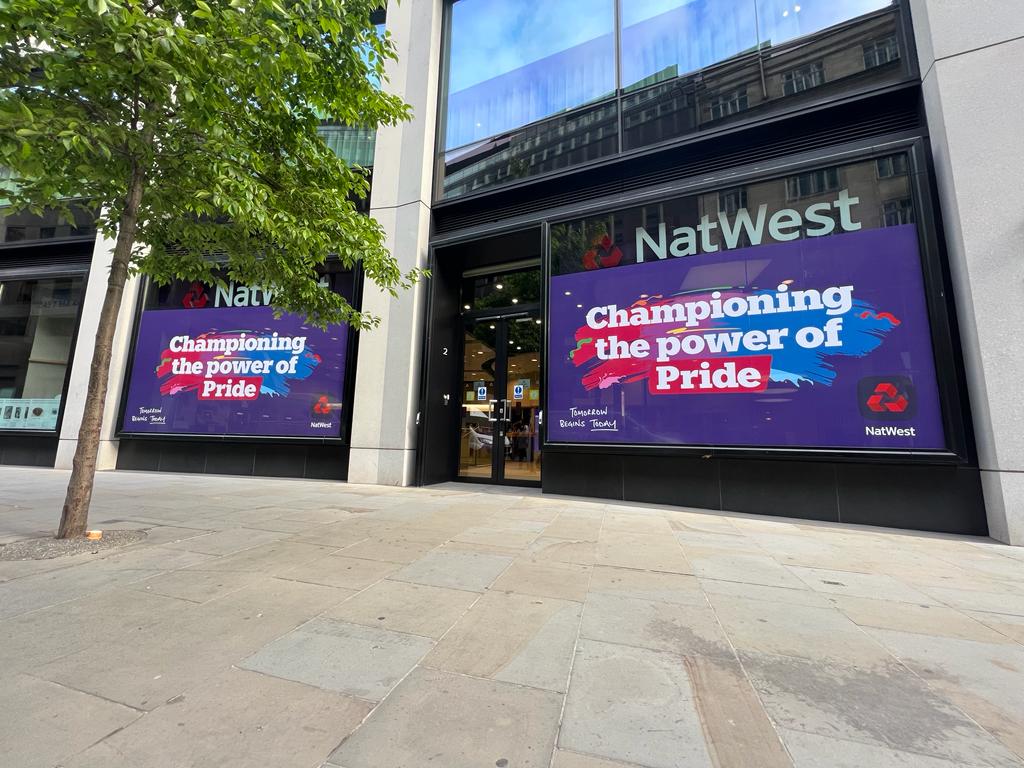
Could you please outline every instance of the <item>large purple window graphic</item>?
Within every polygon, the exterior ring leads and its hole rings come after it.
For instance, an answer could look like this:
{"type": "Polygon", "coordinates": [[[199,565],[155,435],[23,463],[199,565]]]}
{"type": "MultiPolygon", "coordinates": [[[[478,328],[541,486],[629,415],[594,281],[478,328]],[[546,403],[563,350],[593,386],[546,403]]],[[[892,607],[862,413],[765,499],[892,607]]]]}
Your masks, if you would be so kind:
{"type": "MultiPolygon", "coordinates": [[[[801,199],[788,179],[744,190],[767,201],[728,211],[719,192],[552,227],[553,266],[550,299],[547,437],[550,442],[935,451],[947,449],[915,224],[886,225],[868,193],[845,188],[801,199]],[[590,257],[595,246],[607,251],[611,241],[623,254],[610,268],[590,257]]],[[[860,178],[867,164],[837,169],[843,183],[860,178]]]]}
{"type": "Polygon", "coordinates": [[[287,314],[277,319],[260,291],[233,286],[227,291],[196,284],[178,286],[141,314],[122,426],[124,433],[340,438],[345,410],[343,400],[348,328],[340,325],[321,330],[306,323],[303,318],[287,314]]]}

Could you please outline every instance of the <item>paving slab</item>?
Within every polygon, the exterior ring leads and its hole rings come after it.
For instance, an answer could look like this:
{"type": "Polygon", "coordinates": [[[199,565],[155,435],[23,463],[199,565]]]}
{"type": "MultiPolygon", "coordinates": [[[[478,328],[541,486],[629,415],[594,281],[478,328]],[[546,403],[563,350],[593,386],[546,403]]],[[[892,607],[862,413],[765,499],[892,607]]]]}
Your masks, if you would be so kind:
{"type": "Polygon", "coordinates": [[[978,588],[934,587],[922,586],[923,590],[946,605],[959,610],[976,610],[1024,617],[1024,589],[1012,583],[992,583],[980,582],[978,588]]]}
{"type": "Polygon", "coordinates": [[[558,745],[562,749],[652,768],[711,768],[713,763],[707,748],[685,661],[682,656],[626,646],[581,640],[576,653],[558,745]]]}
{"type": "Polygon", "coordinates": [[[132,589],[161,595],[191,602],[202,603],[231,593],[256,582],[269,578],[257,573],[245,572],[230,572],[183,570],[159,575],[133,585],[132,589]]]}
{"type": "Polygon", "coordinates": [[[672,573],[597,566],[593,572],[588,591],[624,598],[633,598],[644,600],[707,607],[708,603],[703,593],[699,580],[694,576],[672,573]]]}
{"type": "Polygon", "coordinates": [[[138,719],[143,713],[125,706],[26,675],[18,675],[2,680],[3,694],[0,698],[0,762],[12,768],[49,768],[138,719]]]}
{"type": "Polygon", "coordinates": [[[442,552],[432,551],[419,560],[394,574],[392,579],[434,586],[475,591],[482,591],[491,585],[504,570],[512,563],[512,558],[507,556],[466,551],[452,551],[442,552]]]}
{"type": "Polygon", "coordinates": [[[211,555],[225,555],[284,538],[287,534],[279,532],[254,530],[241,528],[230,528],[216,532],[190,538],[168,544],[168,546],[211,555]]]}
{"type": "Polygon", "coordinates": [[[700,585],[706,595],[746,598],[760,602],[774,602],[793,605],[827,608],[833,608],[833,602],[822,594],[814,592],[805,586],[792,588],[786,587],[772,587],[749,583],[702,578],[698,578],[700,585]]]}
{"type": "Polygon", "coordinates": [[[604,528],[597,543],[596,564],[617,567],[691,574],[692,570],[681,546],[672,538],[666,535],[631,533],[621,529],[611,530],[604,528]]]}
{"type": "Polygon", "coordinates": [[[187,608],[139,631],[124,635],[108,643],[92,645],[43,665],[32,672],[37,676],[140,709],[152,710],[237,663],[269,642],[336,604],[353,593],[324,586],[268,579],[217,600],[200,605],[181,602],[187,608]]]}
{"type": "Polygon", "coordinates": [[[446,634],[424,660],[426,666],[469,675],[506,681],[564,693],[578,631],[581,605],[574,602],[509,593],[491,592],[480,599],[462,619],[446,634]]]}
{"type": "Polygon", "coordinates": [[[1024,644],[1024,616],[1018,616],[1006,614],[989,613],[980,611],[965,611],[964,613],[979,622],[1020,644],[1024,644]]]}
{"type": "Polygon", "coordinates": [[[585,565],[593,565],[597,559],[597,541],[573,540],[542,536],[534,541],[527,550],[524,556],[539,562],[558,562],[585,565]]]}
{"type": "Polygon", "coordinates": [[[385,579],[362,591],[326,612],[324,616],[363,625],[437,639],[444,635],[459,620],[480,597],[479,593],[385,579]]]}
{"type": "Polygon", "coordinates": [[[634,599],[592,592],[586,600],[580,635],[587,639],[640,647],[679,654],[692,654],[733,659],[733,651],[712,610],[708,607],[634,599]]]}
{"type": "Polygon", "coordinates": [[[138,582],[160,573],[152,569],[134,569],[112,570],[94,567],[97,563],[90,562],[67,569],[59,569],[5,582],[0,585],[0,620],[63,603],[105,590],[138,582]]]}
{"type": "Polygon", "coordinates": [[[912,670],[1000,740],[1020,757],[1024,758],[1024,648],[1018,644],[996,644],[956,638],[931,636],[886,630],[872,630],[867,631],[912,670]]]}
{"type": "Polygon", "coordinates": [[[329,765],[348,768],[421,768],[426,764],[455,768],[485,768],[491,766],[507,766],[511,768],[549,768],[563,700],[559,694],[497,681],[477,679],[435,669],[420,668],[407,677],[356,732],[342,743],[329,759],[329,765]]]}
{"type": "Polygon", "coordinates": [[[591,568],[573,564],[552,562],[546,563],[521,558],[514,561],[492,585],[492,590],[583,602],[588,590],[591,568]]]}
{"type": "Polygon", "coordinates": [[[369,586],[392,574],[401,568],[400,564],[384,561],[347,557],[341,554],[335,554],[302,563],[294,567],[284,569],[278,574],[279,578],[356,590],[360,590],[369,586]]]}
{"type": "Polygon", "coordinates": [[[116,588],[48,608],[23,614],[0,622],[0,675],[23,671],[36,671],[40,666],[94,646],[105,647],[128,640],[149,628],[163,622],[180,621],[193,606],[172,598],[116,588]]]}
{"type": "Polygon", "coordinates": [[[884,594],[889,601],[919,605],[936,604],[936,600],[925,593],[915,589],[888,575],[882,574],[868,574],[812,568],[790,566],[788,570],[803,581],[813,590],[824,593],[851,597],[874,598],[884,594]]]}
{"type": "Polygon", "coordinates": [[[244,550],[193,566],[192,570],[228,571],[257,573],[263,575],[280,575],[298,566],[323,557],[337,551],[335,547],[288,539],[284,539],[258,545],[244,550]]]}
{"type": "Polygon", "coordinates": [[[773,602],[767,602],[712,594],[709,599],[717,617],[736,650],[798,657],[823,662],[836,662],[868,667],[885,665],[892,659],[891,655],[881,644],[874,640],[835,607],[823,608],[773,602]]]}
{"type": "Polygon", "coordinates": [[[590,755],[586,755],[556,748],[551,768],[642,768],[641,766],[631,765],[617,761],[612,761],[590,755]]]}
{"type": "Polygon", "coordinates": [[[544,537],[581,541],[588,541],[597,542],[602,522],[601,517],[597,518],[566,513],[561,513],[543,530],[544,537]]]}
{"type": "Polygon", "coordinates": [[[985,763],[960,763],[911,752],[896,750],[876,745],[827,737],[782,728],[781,733],[784,742],[793,760],[794,768],[981,768],[985,763]]]}
{"type": "Polygon", "coordinates": [[[511,549],[524,549],[538,538],[538,532],[518,530],[513,527],[507,527],[495,525],[470,527],[453,537],[454,541],[473,544],[482,544],[511,549]]]}
{"type": "Polygon", "coordinates": [[[409,564],[417,560],[436,546],[433,542],[416,541],[390,536],[370,538],[347,547],[338,554],[347,557],[384,561],[399,564],[409,564]]]}
{"type": "Polygon", "coordinates": [[[894,661],[882,667],[862,668],[823,663],[788,657],[741,652],[741,659],[769,715],[779,727],[834,738],[866,743],[889,749],[927,755],[962,764],[1020,768],[1019,759],[990,734],[946,699],[936,693],[917,675],[894,661]]]}
{"type": "Polygon", "coordinates": [[[769,556],[703,546],[682,545],[682,549],[692,566],[694,574],[702,578],[740,582],[771,587],[792,588],[802,588],[806,585],[785,567],[769,556]]]}
{"type": "Polygon", "coordinates": [[[183,696],[66,761],[65,768],[167,768],[174,766],[249,768],[253,766],[317,766],[340,741],[358,726],[373,706],[369,702],[240,669],[228,669],[207,684],[183,696]]]}
{"type": "Polygon", "coordinates": [[[697,709],[700,715],[709,752],[716,768],[747,768],[755,758],[758,768],[791,768],[792,763],[759,698],[739,662],[734,659],[723,659],[689,655],[685,660],[697,709]]]}
{"type": "Polygon", "coordinates": [[[380,701],[434,645],[430,639],[321,617],[313,620],[261,649],[239,664],[243,668],[355,696],[368,701],[380,701]]]}
{"type": "Polygon", "coordinates": [[[965,613],[937,604],[915,604],[890,600],[874,599],[858,597],[832,596],[830,602],[859,626],[895,630],[927,635],[942,636],[983,642],[1010,643],[1012,639],[965,613]]]}

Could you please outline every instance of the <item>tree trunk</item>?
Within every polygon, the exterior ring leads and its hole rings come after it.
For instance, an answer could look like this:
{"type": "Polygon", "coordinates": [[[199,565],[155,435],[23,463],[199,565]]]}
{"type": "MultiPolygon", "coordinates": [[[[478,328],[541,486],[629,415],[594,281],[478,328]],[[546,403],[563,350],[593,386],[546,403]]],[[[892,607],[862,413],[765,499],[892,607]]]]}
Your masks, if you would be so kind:
{"type": "Polygon", "coordinates": [[[112,345],[135,240],[139,206],[142,199],[144,172],[136,166],[132,171],[125,207],[119,220],[117,237],[104,300],[96,335],[84,412],[79,432],[76,450],[57,537],[62,539],[84,536],[87,526],[88,514],[93,488],[112,353],[112,345]]]}

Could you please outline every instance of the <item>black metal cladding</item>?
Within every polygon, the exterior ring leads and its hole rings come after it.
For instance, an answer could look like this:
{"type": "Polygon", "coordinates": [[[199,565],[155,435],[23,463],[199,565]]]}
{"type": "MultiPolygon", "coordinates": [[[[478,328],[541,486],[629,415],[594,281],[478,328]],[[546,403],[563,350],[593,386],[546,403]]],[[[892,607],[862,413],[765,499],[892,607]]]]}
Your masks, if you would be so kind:
{"type": "Polygon", "coordinates": [[[811,151],[922,128],[918,87],[910,85],[877,96],[805,113],[711,138],[702,137],[681,145],[651,150],[545,180],[539,179],[467,200],[436,204],[434,210],[435,236],[537,213],[558,207],[645,189],[672,182],[811,151]]]}

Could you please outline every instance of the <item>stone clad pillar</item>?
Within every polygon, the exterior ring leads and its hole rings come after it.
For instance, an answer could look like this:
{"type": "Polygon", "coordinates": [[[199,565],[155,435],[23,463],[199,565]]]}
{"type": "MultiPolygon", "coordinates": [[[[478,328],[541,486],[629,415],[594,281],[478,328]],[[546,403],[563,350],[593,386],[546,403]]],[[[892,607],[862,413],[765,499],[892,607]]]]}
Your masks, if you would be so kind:
{"type": "MultiPolygon", "coordinates": [[[[94,246],[82,307],[75,345],[70,362],[71,372],[65,397],[65,404],[55,465],[59,469],[71,469],[83,415],[95,339],[113,257],[114,242],[98,234],[94,246]]],[[[134,320],[139,291],[140,278],[130,277],[126,283],[113,341],[111,363],[97,463],[97,470],[111,470],[116,468],[118,445],[116,434],[119,426],[117,420],[122,391],[126,383],[128,357],[131,346],[134,320]]]]}
{"type": "Polygon", "coordinates": [[[1024,390],[1024,300],[1024,143],[1020,142],[1024,99],[1019,76],[1024,69],[1024,11],[1019,0],[910,0],[923,80],[923,90],[956,300],[989,526],[991,535],[1001,541],[1024,546],[1024,390]]]}
{"type": "MultiPolygon", "coordinates": [[[[386,25],[395,42],[400,60],[389,64],[386,90],[399,95],[413,107],[413,120],[394,127],[382,127],[377,134],[370,213],[387,231],[387,246],[405,272],[413,266],[427,267],[441,44],[442,0],[389,0],[386,25]]],[[[360,336],[354,403],[349,472],[349,482],[408,486],[414,479],[416,427],[426,286],[422,284],[394,298],[366,282],[364,286],[363,309],[381,318],[381,326],[360,336]]]]}

